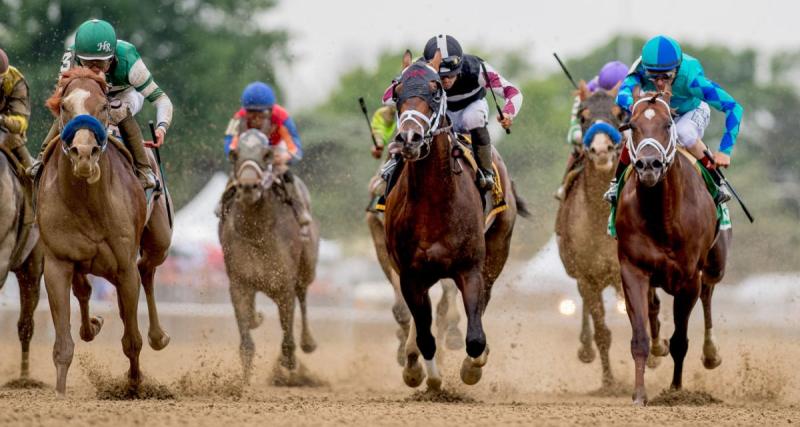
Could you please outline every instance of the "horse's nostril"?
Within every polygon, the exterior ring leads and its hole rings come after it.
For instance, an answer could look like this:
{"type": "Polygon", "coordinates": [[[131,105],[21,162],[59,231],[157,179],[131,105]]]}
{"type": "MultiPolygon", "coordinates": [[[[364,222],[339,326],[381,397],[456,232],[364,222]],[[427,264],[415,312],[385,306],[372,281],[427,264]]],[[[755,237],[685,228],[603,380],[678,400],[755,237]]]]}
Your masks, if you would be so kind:
{"type": "Polygon", "coordinates": [[[663,167],[663,163],[659,160],[657,159],[652,162],[652,167],[655,169],[660,169],[663,167]]]}
{"type": "Polygon", "coordinates": [[[595,154],[597,151],[595,147],[591,147],[590,149],[590,153],[595,154]]]}
{"type": "Polygon", "coordinates": [[[644,169],[645,165],[643,161],[641,160],[637,160],[635,163],[635,168],[638,169],[644,169]]]}

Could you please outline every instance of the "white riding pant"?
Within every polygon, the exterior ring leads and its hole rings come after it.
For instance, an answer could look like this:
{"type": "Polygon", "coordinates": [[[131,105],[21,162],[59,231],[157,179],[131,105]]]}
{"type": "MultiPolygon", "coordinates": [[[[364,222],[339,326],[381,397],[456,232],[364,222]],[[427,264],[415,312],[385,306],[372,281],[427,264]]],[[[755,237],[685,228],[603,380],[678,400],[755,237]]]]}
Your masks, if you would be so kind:
{"type": "Polygon", "coordinates": [[[697,141],[703,137],[705,131],[709,124],[710,118],[710,109],[707,103],[702,102],[697,108],[678,117],[675,122],[678,136],[678,143],[685,148],[689,149],[695,145],[697,141]]]}
{"type": "Polygon", "coordinates": [[[483,98],[473,102],[463,109],[458,111],[447,111],[447,114],[452,124],[454,131],[458,133],[469,133],[469,131],[487,126],[488,122],[489,108],[486,100],[483,98]]]}

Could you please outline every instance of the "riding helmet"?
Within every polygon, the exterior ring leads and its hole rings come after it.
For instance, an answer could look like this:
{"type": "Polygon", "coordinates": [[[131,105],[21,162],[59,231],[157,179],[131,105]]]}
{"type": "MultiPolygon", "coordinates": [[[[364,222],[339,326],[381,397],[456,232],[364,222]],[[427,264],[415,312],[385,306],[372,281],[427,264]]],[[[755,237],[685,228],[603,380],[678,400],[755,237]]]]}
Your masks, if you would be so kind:
{"type": "Polygon", "coordinates": [[[241,106],[247,110],[260,111],[264,111],[272,108],[276,101],[275,95],[273,89],[268,84],[258,81],[247,84],[241,96],[241,106]]]}
{"type": "Polygon", "coordinates": [[[678,42],[670,37],[661,35],[652,38],[645,43],[642,50],[642,64],[646,71],[669,71],[678,68],[682,61],[682,50],[678,42]]]}
{"type": "Polygon", "coordinates": [[[598,79],[597,83],[599,87],[605,90],[611,90],[628,75],[628,66],[619,61],[613,61],[604,65],[601,69],[598,75],[598,79]]]}
{"type": "Polygon", "coordinates": [[[433,59],[437,49],[441,51],[442,61],[438,74],[442,77],[457,75],[460,71],[462,64],[463,51],[459,42],[453,37],[449,35],[443,35],[441,34],[428,40],[425,46],[423,54],[425,60],[429,61],[433,59]]]}
{"type": "Polygon", "coordinates": [[[75,52],[77,57],[82,60],[104,60],[111,59],[115,54],[117,42],[116,34],[112,25],[106,21],[95,19],[91,19],[80,25],[75,36],[75,52]]]}

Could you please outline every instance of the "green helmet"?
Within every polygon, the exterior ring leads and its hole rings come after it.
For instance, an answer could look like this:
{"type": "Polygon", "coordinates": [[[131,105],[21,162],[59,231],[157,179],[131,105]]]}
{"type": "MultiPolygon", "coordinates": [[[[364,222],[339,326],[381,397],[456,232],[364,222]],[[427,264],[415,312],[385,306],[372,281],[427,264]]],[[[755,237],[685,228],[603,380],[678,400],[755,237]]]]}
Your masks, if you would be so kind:
{"type": "Polygon", "coordinates": [[[85,22],[79,26],[75,36],[75,51],[78,58],[84,60],[104,60],[112,58],[115,54],[117,42],[116,34],[112,25],[105,21],[96,19],[92,19],[85,22]]]}

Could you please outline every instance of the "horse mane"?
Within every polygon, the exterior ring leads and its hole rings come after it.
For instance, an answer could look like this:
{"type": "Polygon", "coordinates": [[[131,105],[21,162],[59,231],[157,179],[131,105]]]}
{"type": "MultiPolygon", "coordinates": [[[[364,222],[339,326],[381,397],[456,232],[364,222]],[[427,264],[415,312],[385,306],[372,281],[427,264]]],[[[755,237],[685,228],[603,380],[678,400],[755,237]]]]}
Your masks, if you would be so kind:
{"type": "Polygon", "coordinates": [[[59,115],[65,88],[74,80],[87,78],[93,80],[98,83],[105,95],[108,91],[108,86],[103,73],[96,73],[85,67],[75,67],[63,73],[60,77],[53,93],[44,104],[52,113],[55,117],[59,115]]]}

